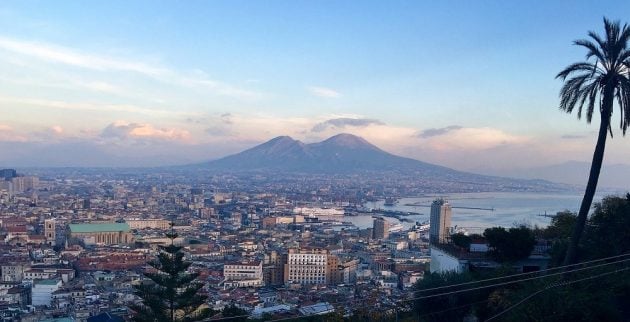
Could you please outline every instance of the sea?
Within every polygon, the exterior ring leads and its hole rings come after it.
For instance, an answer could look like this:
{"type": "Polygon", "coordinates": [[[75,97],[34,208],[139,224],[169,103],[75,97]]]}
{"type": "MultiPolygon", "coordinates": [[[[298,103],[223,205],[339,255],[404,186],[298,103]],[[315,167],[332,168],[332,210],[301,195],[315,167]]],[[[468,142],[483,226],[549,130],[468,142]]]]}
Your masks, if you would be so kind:
{"type": "MultiPolygon", "coordinates": [[[[401,198],[392,206],[385,206],[383,201],[365,203],[366,208],[418,213],[418,215],[404,216],[409,220],[400,222],[397,218],[385,217],[392,224],[400,224],[406,229],[410,227],[416,222],[429,222],[430,204],[437,198],[444,198],[452,207],[452,225],[473,232],[479,232],[486,228],[499,226],[504,227],[512,227],[521,225],[545,227],[551,222],[550,216],[565,210],[577,212],[583,195],[574,193],[528,193],[506,192],[485,192],[483,193],[460,193],[433,195],[426,195],[410,198],[401,198]]],[[[358,216],[344,216],[344,221],[350,222],[361,229],[373,226],[373,214],[363,214],[358,216]]],[[[594,202],[600,202],[602,197],[611,193],[595,195],[594,202]]]]}

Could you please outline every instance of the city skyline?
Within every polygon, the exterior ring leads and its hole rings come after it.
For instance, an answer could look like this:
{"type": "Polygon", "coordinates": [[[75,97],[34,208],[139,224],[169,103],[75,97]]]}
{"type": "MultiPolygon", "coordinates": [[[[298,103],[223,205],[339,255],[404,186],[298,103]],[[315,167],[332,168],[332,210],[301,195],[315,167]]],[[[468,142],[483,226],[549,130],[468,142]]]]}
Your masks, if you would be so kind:
{"type": "MultiPolygon", "coordinates": [[[[628,4],[610,0],[595,7],[586,2],[568,3],[529,4],[391,3],[336,4],[330,11],[331,3],[191,3],[186,5],[146,2],[114,2],[82,8],[78,3],[12,2],[0,4],[0,65],[4,72],[0,79],[0,148],[6,152],[0,158],[0,164],[7,166],[153,166],[200,162],[239,152],[276,136],[288,135],[309,143],[343,132],[355,133],[391,153],[464,170],[505,170],[555,164],[571,160],[590,161],[597,128],[558,110],[558,93],[562,82],[553,78],[563,67],[583,57],[583,52],[570,43],[586,36],[586,30],[599,30],[603,15],[615,20],[628,4]]],[[[627,143],[617,131],[605,158],[607,163],[628,163],[627,143]]]]}

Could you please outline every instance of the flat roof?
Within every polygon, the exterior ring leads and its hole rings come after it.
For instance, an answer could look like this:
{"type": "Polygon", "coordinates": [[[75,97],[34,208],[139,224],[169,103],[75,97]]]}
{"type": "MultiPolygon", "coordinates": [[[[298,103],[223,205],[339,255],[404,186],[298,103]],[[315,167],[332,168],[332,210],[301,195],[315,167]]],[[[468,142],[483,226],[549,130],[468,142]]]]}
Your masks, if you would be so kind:
{"type": "Polygon", "coordinates": [[[60,282],[59,281],[54,279],[44,279],[40,280],[35,280],[34,282],[35,284],[48,285],[55,285],[60,282]]]}
{"type": "Polygon", "coordinates": [[[76,233],[84,233],[107,232],[126,232],[130,231],[130,226],[126,223],[91,223],[89,224],[69,224],[68,226],[71,232],[76,233]]]}

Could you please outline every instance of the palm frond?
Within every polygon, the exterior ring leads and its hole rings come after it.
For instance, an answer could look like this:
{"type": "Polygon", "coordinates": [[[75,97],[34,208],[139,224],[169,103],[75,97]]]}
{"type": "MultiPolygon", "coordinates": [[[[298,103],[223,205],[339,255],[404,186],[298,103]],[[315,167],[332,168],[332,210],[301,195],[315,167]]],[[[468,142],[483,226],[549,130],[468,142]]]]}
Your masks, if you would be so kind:
{"type": "Polygon", "coordinates": [[[594,73],[597,72],[601,72],[601,69],[598,68],[596,63],[584,62],[577,62],[579,63],[575,63],[568,66],[556,75],[556,78],[566,79],[570,74],[577,72],[584,72],[582,71],[594,73]]]}
{"type": "Polygon", "coordinates": [[[605,55],[607,50],[608,45],[607,41],[602,39],[598,34],[593,31],[589,31],[588,34],[588,36],[592,38],[596,43],[599,48],[598,47],[598,51],[605,55]]]}
{"type": "Polygon", "coordinates": [[[619,87],[617,92],[617,96],[620,113],[620,127],[624,136],[625,136],[627,129],[630,125],[630,80],[626,77],[621,77],[619,83],[619,87]]]}
{"type": "Polygon", "coordinates": [[[588,40],[583,39],[574,41],[574,45],[585,47],[588,51],[586,57],[586,59],[591,59],[589,58],[595,57],[599,59],[599,60],[603,62],[607,61],[607,58],[597,45],[590,41],[588,40]]]}
{"type": "Polygon", "coordinates": [[[592,89],[593,84],[597,85],[596,78],[591,77],[591,74],[585,73],[566,80],[560,92],[560,103],[559,108],[569,113],[571,113],[576,106],[578,107],[578,118],[581,118],[583,104],[592,89]],[[588,87],[584,85],[588,83],[588,87]],[[576,103],[581,102],[581,105],[576,103]]]}

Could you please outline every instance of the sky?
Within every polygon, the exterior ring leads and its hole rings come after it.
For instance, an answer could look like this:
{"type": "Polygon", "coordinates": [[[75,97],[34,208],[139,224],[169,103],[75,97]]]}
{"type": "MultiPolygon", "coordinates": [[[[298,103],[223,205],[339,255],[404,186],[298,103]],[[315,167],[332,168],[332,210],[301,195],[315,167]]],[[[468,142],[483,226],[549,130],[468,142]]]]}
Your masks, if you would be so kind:
{"type": "MultiPolygon", "coordinates": [[[[563,83],[554,76],[567,65],[584,59],[585,52],[571,43],[586,36],[590,29],[602,33],[604,16],[615,20],[629,17],[630,1],[279,1],[0,1],[0,166],[155,166],[201,162],[234,153],[284,134],[310,144],[342,132],[359,135],[388,152],[463,170],[489,172],[549,165],[573,160],[589,162],[596,138],[598,119],[591,124],[558,110],[558,92],[563,83]]],[[[607,147],[606,164],[630,163],[630,140],[617,131],[607,147]]]]}

